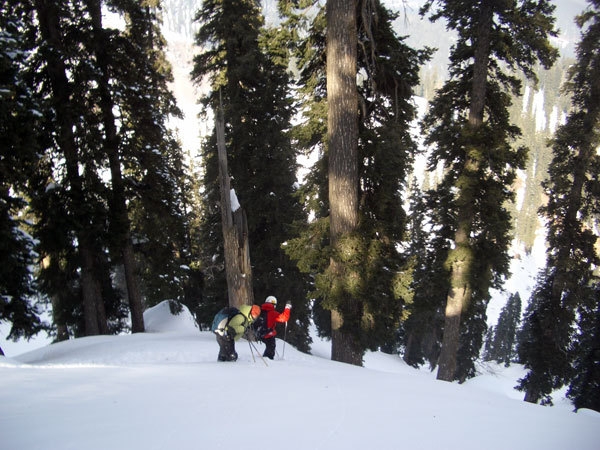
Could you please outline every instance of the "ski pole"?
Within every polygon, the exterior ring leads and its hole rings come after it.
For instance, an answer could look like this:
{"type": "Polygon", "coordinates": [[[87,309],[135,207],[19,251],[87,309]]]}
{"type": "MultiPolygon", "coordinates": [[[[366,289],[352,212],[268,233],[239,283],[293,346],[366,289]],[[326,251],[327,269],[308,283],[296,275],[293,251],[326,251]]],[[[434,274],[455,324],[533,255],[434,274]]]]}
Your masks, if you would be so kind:
{"type": "Polygon", "coordinates": [[[248,341],[250,344],[253,349],[254,347],[254,349],[258,355],[267,367],[268,367],[268,365],[264,358],[260,353],[256,347],[253,342],[249,341],[248,341]]]}
{"type": "Polygon", "coordinates": [[[283,360],[284,358],[285,350],[286,340],[287,330],[287,326],[288,324],[286,320],[285,324],[284,335],[284,341],[282,351],[282,355],[281,359],[283,360]]]}
{"type": "Polygon", "coordinates": [[[250,340],[248,340],[249,346],[253,360],[254,364],[256,362],[253,350],[252,351],[252,346],[250,340]]]}

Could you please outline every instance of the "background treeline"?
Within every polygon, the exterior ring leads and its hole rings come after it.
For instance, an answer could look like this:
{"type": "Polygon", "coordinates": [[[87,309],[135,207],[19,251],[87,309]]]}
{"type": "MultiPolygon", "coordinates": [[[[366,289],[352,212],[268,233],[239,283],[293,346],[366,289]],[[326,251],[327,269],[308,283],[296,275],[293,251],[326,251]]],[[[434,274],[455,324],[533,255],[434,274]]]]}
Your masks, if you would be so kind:
{"type": "Polygon", "coordinates": [[[228,300],[220,219],[216,134],[210,134],[200,145],[199,159],[187,158],[168,122],[181,114],[167,84],[173,80],[161,29],[162,21],[183,23],[198,48],[191,77],[202,90],[199,100],[207,121],[222,103],[231,184],[246,211],[255,300],[273,295],[295,306],[286,337],[301,350],[310,351],[309,325],[313,320],[321,336],[331,336],[332,320],[342,318],[344,335],[353,348],[352,363],[360,364],[367,348],[400,353],[409,364],[438,368],[438,379],[463,381],[474,375],[481,348],[486,360],[524,363],[529,373],[520,383],[528,401],[549,403],[551,391],[568,384],[575,406],[600,409],[600,320],[597,279],[598,135],[598,0],[589,0],[587,12],[578,19],[583,33],[576,53],[561,57],[550,41],[556,33],[552,6],[549,2],[424,1],[421,14],[456,34],[444,67],[430,65],[439,55],[434,49],[413,45],[396,31],[404,13],[376,0],[355,0],[356,70],[358,101],[357,157],[358,227],[331,247],[329,208],[328,119],[326,72],[328,19],[324,2],[283,0],[264,8],[253,0],[208,0],[196,3],[152,0],[1,1],[0,36],[1,215],[0,320],[11,324],[10,338],[30,337],[44,328],[59,340],[84,335],[144,330],[142,310],[168,298],[175,312],[184,303],[203,327],[228,300]],[[511,294],[496,326],[487,331],[485,312],[492,288],[500,288],[508,273],[509,247],[514,240],[530,251],[540,227],[540,205],[548,235],[548,263],[530,300],[511,294]],[[425,97],[430,106],[419,128],[414,95],[425,97]],[[412,166],[426,145],[429,171],[417,174],[412,166]],[[299,157],[315,162],[299,179],[299,157]],[[330,270],[334,260],[343,266],[346,280],[330,270]],[[41,321],[42,308],[51,310],[50,324],[41,321]]]}
{"type": "Polygon", "coordinates": [[[132,1],[102,2],[98,1],[60,2],[39,0],[34,2],[2,1],[2,231],[3,253],[2,318],[13,323],[10,337],[29,336],[41,326],[36,303],[52,303],[52,331],[58,339],[91,334],[120,332],[129,327],[127,317],[130,312],[132,331],[143,331],[143,307],[169,297],[183,301],[193,295],[190,264],[192,240],[189,231],[195,214],[189,196],[191,184],[179,146],[166,124],[169,117],[180,113],[167,85],[171,77],[157,18],[157,3],[132,1]],[[107,10],[119,17],[119,28],[104,24],[107,10]]]}

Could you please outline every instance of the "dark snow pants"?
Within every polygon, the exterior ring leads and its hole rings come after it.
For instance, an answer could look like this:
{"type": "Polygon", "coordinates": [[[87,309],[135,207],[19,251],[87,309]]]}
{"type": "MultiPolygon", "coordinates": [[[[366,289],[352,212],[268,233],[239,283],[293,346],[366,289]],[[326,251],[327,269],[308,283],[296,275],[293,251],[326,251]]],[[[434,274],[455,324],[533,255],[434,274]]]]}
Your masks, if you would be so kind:
{"type": "Polygon", "coordinates": [[[263,342],[265,343],[266,347],[265,352],[264,350],[263,357],[269,358],[273,360],[275,355],[276,349],[276,344],[275,337],[271,337],[267,338],[263,338],[263,342]]]}
{"type": "Polygon", "coordinates": [[[219,344],[219,348],[218,361],[237,361],[238,355],[235,350],[235,344],[234,339],[228,336],[223,336],[215,332],[217,343],[219,344]]]}

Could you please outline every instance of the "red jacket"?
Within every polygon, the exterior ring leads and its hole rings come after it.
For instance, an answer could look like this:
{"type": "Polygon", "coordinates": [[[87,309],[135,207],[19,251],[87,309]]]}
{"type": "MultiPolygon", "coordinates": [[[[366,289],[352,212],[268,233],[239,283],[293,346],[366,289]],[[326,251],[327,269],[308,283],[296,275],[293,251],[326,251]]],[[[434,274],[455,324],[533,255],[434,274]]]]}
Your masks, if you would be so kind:
{"type": "Polygon", "coordinates": [[[275,310],[275,306],[270,303],[265,303],[261,305],[261,310],[266,312],[267,322],[267,327],[270,331],[263,338],[268,338],[276,336],[276,332],[275,327],[276,323],[284,323],[288,321],[290,316],[290,308],[285,308],[282,314],[275,310]]]}

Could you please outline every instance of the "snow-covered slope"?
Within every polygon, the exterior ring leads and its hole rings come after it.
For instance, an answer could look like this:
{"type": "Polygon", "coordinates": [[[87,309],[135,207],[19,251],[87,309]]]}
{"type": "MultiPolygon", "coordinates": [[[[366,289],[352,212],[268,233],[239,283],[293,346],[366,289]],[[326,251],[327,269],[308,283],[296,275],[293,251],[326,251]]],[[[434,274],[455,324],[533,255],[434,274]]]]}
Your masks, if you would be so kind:
{"type": "MultiPolygon", "coordinates": [[[[236,345],[240,358],[236,363],[216,363],[217,345],[211,332],[198,332],[188,311],[172,317],[165,302],[144,313],[149,332],[134,335],[91,337],[55,344],[12,358],[0,358],[0,432],[2,448],[24,450],[37,449],[136,450],[224,448],[264,449],[266,444],[287,449],[479,449],[597,449],[600,414],[589,411],[576,414],[563,407],[549,408],[522,402],[508,387],[520,370],[512,367],[508,373],[499,367],[463,385],[434,381],[433,374],[408,367],[397,357],[378,353],[367,354],[364,369],[301,353],[278,341],[279,358],[265,365],[243,340],[236,345]],[[273,443],[267,443],[265,435],[271,436],[273,443]]],[[[314,354],[327,354],[327,343],[317,342],[314,354]]]]}

